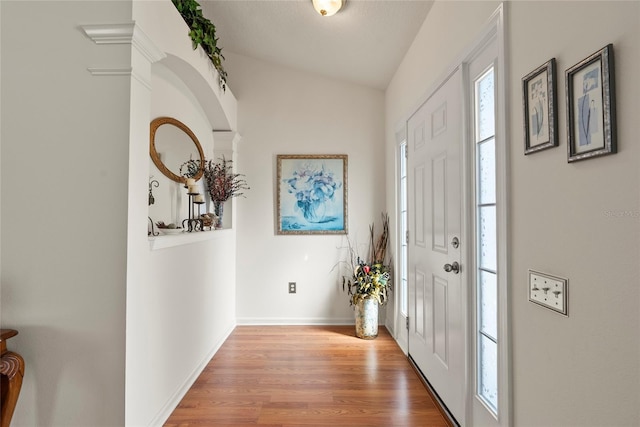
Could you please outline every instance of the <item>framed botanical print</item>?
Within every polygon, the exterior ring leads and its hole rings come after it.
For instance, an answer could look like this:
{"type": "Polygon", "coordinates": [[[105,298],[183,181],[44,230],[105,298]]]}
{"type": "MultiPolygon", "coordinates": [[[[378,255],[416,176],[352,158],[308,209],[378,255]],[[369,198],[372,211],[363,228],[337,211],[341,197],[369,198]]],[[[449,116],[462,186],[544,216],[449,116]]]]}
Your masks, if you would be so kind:
{"type": "Polygon", "coordinates": [[[277,155],[277,234],[347,234],[348,229],[347,200],[347,175],[348,159],[347,155],[277,155]]]}
{"type": "Polygon", "coordinates": [[[613,46],[609,44],[572,67],[566,70],[567,136],[568,134],[568,162],[572,162],[615,153],[617,149],[616,134],[615,89],[615,80],[613,50],[613,46]]]}
{"type": "Polygon", "coordinates": [[[534,70],[522,79],[523,93],[524,125],[525,155],[549,148],[558,146],[557,115],[556,65],[555,57],[534,70]]]}

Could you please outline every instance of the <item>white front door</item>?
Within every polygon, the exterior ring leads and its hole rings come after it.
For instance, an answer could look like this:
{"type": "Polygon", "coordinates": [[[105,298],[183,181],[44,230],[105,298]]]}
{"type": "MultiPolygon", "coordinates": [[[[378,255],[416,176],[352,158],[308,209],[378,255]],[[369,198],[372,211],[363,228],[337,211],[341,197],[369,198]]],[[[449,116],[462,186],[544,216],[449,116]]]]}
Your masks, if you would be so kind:
{"type": "Polygon", "coordinates": [[[462,248],[466,242],[461,241],[461,174],[463,133],[462,106],[462,73],[458,67],[409,119],[407,125],[408,175],[408,211],[409,245],[408,249],[409,305],[409,354],[452,415],[460,424],[464,422],[465,376],[465,318],[463,314],[464,302],[464,265],[461,260],[462,248]]]}

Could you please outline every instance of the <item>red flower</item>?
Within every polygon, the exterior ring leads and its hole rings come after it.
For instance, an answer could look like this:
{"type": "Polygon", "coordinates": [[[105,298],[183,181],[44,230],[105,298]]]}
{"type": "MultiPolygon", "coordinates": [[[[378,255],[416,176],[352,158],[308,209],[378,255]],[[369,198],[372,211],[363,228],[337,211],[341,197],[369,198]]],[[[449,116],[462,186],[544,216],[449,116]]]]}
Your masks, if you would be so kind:
{"type": "Polygon", "coordinates": [[[363,269],[365,273],[365,274],[369,274],[370,270],[370,266],[366,265],[363,268],[363,269]]]}

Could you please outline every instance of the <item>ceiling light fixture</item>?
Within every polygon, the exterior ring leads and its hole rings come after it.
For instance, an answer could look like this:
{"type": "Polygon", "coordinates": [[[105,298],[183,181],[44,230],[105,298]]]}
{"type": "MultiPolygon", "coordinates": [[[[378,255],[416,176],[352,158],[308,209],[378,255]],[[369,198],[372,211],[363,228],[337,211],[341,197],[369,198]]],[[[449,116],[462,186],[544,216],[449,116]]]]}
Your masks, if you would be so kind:
{"type": "Polygon", "coordinates": [[[325,16],[332,16],[340,10],[343,5],[343,0],[312,0],[313,5],[315,9],[320,15],[325,16]]]}

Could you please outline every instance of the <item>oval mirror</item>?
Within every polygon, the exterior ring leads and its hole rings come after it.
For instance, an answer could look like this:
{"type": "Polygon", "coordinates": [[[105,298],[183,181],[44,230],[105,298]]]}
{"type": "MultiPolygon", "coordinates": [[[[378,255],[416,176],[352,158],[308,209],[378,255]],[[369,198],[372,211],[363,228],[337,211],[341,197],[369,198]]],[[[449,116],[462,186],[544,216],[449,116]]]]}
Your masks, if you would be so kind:
{"type": "MultiPolygon", "coordinates": [[[[197,172],[193,177],[197,180],[201,178],[203,173],[205,158],[202,147],[194,133],[184,124],[176,119],[168,117],[160,117],[153,120],[150,127],[150,155],[155,165],[167,178],[180,183],[186,183],[186,177],[180,175],[180,167],[186,162],[190,160],[197,160],[199,168],[197,172]]],[[[183,169],[183,174],[186,170],[186,165],[183,169]]]]}

